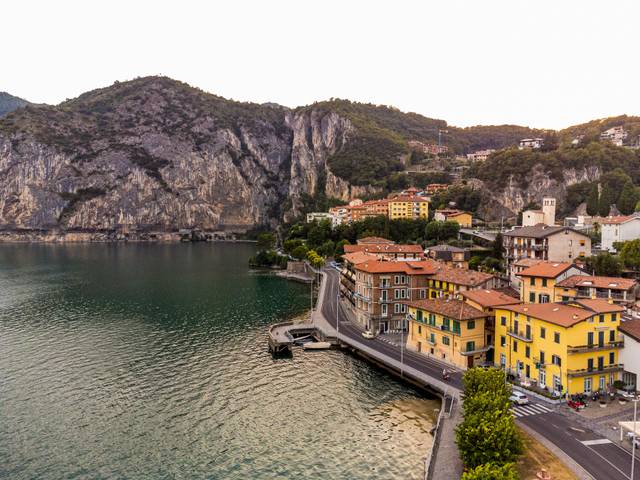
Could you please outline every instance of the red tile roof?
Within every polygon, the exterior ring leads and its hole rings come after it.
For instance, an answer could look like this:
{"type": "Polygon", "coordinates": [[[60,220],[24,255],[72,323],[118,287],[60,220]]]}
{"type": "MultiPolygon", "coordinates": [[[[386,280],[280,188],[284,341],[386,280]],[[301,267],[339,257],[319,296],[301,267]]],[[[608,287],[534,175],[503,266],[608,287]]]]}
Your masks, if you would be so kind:
{"type": "Polygon", "coordinates": [[[433,276],[433,280],[445,281],[459,285],[470,286],[479,286],[494,278],[494,275],[489,274],[472,270],[450,267],[438,262],[437,272],[433,276]]]}
{"type": "Polygon", "coordinates": [[[394,261],[372,260],[355,265],[356,270],[368,273],[394,273],[412,275],[431,275],[435,272],[434,261],[429,260],[413,261],[394,261]]]}
{"type": "Polygon", "coordinates": [[[590,287],[611,289],[618,290],[627,290],[635,287],[637,284],[636,280],[619,277],[591,276],[587,275],[573,275],[555,285],[555,286],[568,288],[579,287],[590,287]]]}
{"type": "Polygon", "coordinates": [[[519,299],[518,299],[496,290],[490,290],[479,289],[475,290],[469,290],[460,293],[463,297],[476,303],[484,307],[493,307],[501,305],[510,305],[522,303],[519,299]]]}
{"type": "Polygon", "coordinates": [[[452,319],[461,320],[469,320],[487,317],[488,314],[471,306],[460,300],[452,299],[444,299],[434,299],[410,301],[404,302],[410,306],[429,312],[436,313],[452,319]]]}
{"type": "Polygon", "coordinates": [[[628,320],[621,322],[618,328],[621,331],[625,334],[631,337],[640,343],[640,319],[631,319],[633,320],[628,320]]]}
{"type": "Polygon", "coordinates": [[[577,304],[583,307],[596,313],[602,313],[621,312],[626,311],[624,307],[618,304],[612,303],[605,299],[580,299],[569,303],[573,304],[577,304]]]}
{"type": "Polygon", "coordinates": [[[570,268],[574,266],[572,263],[564,262],[540,262],[527,268],[516,274],[517,276],[532,277],[556,278],[570,268]]]}
{"type": "Polygon", "coordinates": [[[625,223],[637,217],[633,216],[608,216],[610,217],[605,217],[601,222],[601,224],[620,224],[625,223]]]}
{"type": "Polygon", "coordinates": [[[503,309],[532,317],[565,327],[570,327],[593,316],[594,312],[583,308],[556,303],[543,303],[541,304],[524,304],[505,306],[499,307],[503,309]]]}
{"type": "Polygon", "coordinates": [[[368,243],[370,244],[344,245],[344,249],[345,253],[360,252],[364,252],[378,254],[411,253],[418,254],[423,254],[423,248],[419,245],[415,245],[383,244],[368,243]]]}
{"type": "Polygon", "coordinates": [[[391,240],[382,237],[372,236],[367,236],[369,237],[364,237],[357,240],[358,245],[359,244],[394,244],[395,242],[391,240]]]}

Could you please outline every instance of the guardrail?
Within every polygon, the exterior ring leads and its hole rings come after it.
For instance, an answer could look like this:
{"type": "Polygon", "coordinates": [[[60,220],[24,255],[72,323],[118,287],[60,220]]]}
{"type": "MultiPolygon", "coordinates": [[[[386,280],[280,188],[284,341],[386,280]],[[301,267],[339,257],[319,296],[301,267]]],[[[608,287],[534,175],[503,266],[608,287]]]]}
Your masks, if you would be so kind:
{"type": "Polygon", "coordinates": [[[446,409],[447,398],[450,398],[449,411],[445,413],[450,417],[455,403],[455,397],[450,396],[445,392],[442,402],[442,407],[439,413],[433,432],[433,441],[431,449],[425,458],[425,465],[424,480],[429,480],[433,473],[432,469],[433,465],[433,459],[437,451],[440,439],[441,425],[446,409]]]}

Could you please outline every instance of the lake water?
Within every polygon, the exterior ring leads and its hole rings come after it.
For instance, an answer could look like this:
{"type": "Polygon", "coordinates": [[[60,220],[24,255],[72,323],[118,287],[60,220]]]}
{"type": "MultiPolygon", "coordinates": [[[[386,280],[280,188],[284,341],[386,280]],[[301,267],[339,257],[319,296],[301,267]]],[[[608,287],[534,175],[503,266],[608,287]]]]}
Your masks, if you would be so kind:
{"type": "Polygon", "coordinates": [[[309,304],[308,287],[248,270],[245,264],[254,247],[240,244],[197,244],[143,245],[90,244],[86,245],[0,245],[0,479],[295,479],[404,480],[421,478],[438,402],[428,398],[356,358],[338,351],[307,352],[296,349],[292,358],[273,359],[267,351],[266,328],[271,323],[302,315],[309,304]]]}

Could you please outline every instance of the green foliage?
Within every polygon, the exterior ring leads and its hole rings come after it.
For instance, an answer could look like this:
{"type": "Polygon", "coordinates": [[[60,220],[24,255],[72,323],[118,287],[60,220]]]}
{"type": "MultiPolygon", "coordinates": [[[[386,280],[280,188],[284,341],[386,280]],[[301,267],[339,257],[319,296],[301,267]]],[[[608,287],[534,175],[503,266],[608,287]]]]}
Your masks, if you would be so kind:
{"type": "MultiPolygon", "coordinates": [[[[283,244],[283,248],[284,252],[290,255],[291,255],[294,250],[298,247],[303,246],[305,243],[303,239],[297,238],[290,238],[292,239],[287,239],[283,244]]],[[[303,255],[306,255],[306,251],[305,254],[303,255]]]]}
{"type": "Polygon", "coordinates": [[[606,253],[599,253],[598,255],[587,258],[587,267],[593,271],[595,275],[604,276],[619,276],[622,272],[622,262],[619,257],[606,253]]]}
{"type": "Polygon", "coordinates": [[[456,208],[474,213],[477,211],[482,199],[482,195],[480,191],[465,185],[460,185],[451,187],[444,192],[440,192],[432,197],[432,208],[447,208],[451,202],[455,203],[456,208]]]}
{"type": "Polygon", "coordinates": [[[449,239],[456,238],[460,230],[460,226],[457,222],[449,221],[442,222],[440,221],[431,221],[426,225],[425,232],[425,238],[428,240],[432,240],[437,242],[441,242],[449,239]]]}
{"type": "Polygon", "coordinates": [[[611,205],[615,202],[615,194],[611,187],[607,184],[605,184],[602,189],[599,199],[598,204],[598,214],[601,216],[607,216],[609,213],[611,205]]]}
{"type": "Polygon", "coordinates": [[[307,253],[307,259],[311,265],[315,268],[320,268],[324,267],[325,259],[321,256],[314,250],[309,250],[307,253]]]}
{"type": "Polygon", "coordinates": [[[494,368],[488,369],[474,368],[466,371],[463,378],[464,390],[464,420],[458,427],[456,431],[456,441],[463,461],[467,468],[474,469],[484,464],[493,463],[497,466],[514,462],[522,451],[523,445],[515,425],[514,419],[509,407],[510,388],[506,383],[504,371],[494,368]]]}
{"type": "Polygon", "coordinates": [[[270,232],[266,232],[260,234],[257,239],[257,247],[261,250],[272,250],[276,243],[276,237],[274,233],[270,232]]]}
{"type": "Polygon", "coordinates": [[[499,261],[503,259],[503,236],[501,232],[498,232],[492,246],[491,256],[499,261]]]}
{"type": "Polygon", "coordinates": [[[630,241],[622,242],[622,244],[614,244],[615,248],[619,251],[620,258],[625,267],[635,270],[640,270],[640,239],[636,239],[630,241]]]}
{"type": "Polygon", "coordinates": [[[469,261],[469,268],[473,270],[478,270],[480,265],[482,264],[483,258],[479,256],[472,256],[469,261]]]}
{"type": "Polygon", "coordinates": [[[347,239],[343,239],[338,242],[337,242],[335,250],[335,256],[338,257],[342,255],[344,255],[344,247],[345,245],[349,245],[350,243],[347,239]]]}
{"type": "Polygon", "coordinates": [[[586,209],[588,214],[595,217],[598,213],[599,199],[599,193],[598,186],[595,182],[590,188],[590,192],[587,198],[587,202],[586,209]]]}
{"type": "Polygon", "coordinates": [[[461,480],[518,480],[519,476],[514,463],[497,464],[497,463],[490,462],[490,463],[483,464],[476,467],[463,473],[461,480]]]}
{"type": "Polygon", "coordinates": [[[276,252],[272,250],[261,250],[254,256],[249,259],[249,265],[254,267],[279,268],[286,268],[287,262],[287,257],[280,255],[276,252]]]}
{"type": "Polygon", "coordinates": [[[324,221],[312,223],[308,231],[307,237],[307,241],[308,245],[312,248],[320,248],[327,240],[331,239],[332,232],[332,228],[330,220],[322,220],[324,221]]]}
{"type": "Polygon", "coordinates": [[[619,197],[616,204],[621,213],[625,215],[629,215],[635,211],[636,204],[640,201],[640,194],[638,190],[629,179],[624,185],[622,189],[619,197]]]}
{"type": "Polygon", "coordinates": [[[303,244],[296,246],[290,253],[290,255],[299,260],[305,259],[309,250],[307,246],[303,244]]]}

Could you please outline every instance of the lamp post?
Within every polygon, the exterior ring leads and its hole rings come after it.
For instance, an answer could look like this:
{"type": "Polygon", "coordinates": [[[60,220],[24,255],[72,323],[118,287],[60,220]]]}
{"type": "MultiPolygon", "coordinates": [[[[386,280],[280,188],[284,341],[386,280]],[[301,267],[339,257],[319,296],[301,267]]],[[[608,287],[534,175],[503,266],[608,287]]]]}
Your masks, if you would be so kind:
{"type": "Polygon", "coordinates": [[[636,395],[633,400],[634,404],[633,428],[632,443],[632,453],[631,451],[632,456],[631,469],[630,480],[634,480],[635,457],[636,441],[636,432],[637,410],[637,406],[639,399],[636,395]]]}

